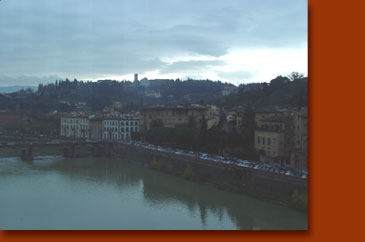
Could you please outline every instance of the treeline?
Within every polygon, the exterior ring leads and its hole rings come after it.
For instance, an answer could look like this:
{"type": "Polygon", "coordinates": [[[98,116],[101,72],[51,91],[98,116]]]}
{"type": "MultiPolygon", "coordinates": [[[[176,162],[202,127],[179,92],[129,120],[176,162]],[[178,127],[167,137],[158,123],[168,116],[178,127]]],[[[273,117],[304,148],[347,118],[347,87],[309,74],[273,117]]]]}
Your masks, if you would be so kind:
{"type": "Polygon", "coordinates": [[[201,102],[201,100],[213,100],[213,97],[222,96],[222,91],[225,87],[234,85],[218,82],[214,82],[210,80],[194,80],[190,79],[185,81],[177,80],[166,80],[164,79],[150,80],[150,86],[145,86],[138,82],[107,80],[101,80],[97,82],[85,81],[79,81],[75,79],[73,81],[67,80],[58,80],[54,83],[44,85],[40,83],[36,94],[51,99],[66,100],[74,103],[79,102],[86,102],[92,111],[99,111],[103,108],[110,105],[114,102],[120,102],[123,106],[125,111],[129,111],[129,109],[138,109],[142,106],[156,104],[178,104],[196,102],[201,102]],[[153,91],[160,93],[160,98],[149,97],[146,93],[153,91]]]}
{"type": "Polygon", "coordinates": [[[275,106],[290,107],[305,106],[307,103],[307,89],[308,81],[306,77],[292,74],[290,77],[279,76],[268,83],[259,83],[243,84],[236,88],[231,84],[206,80],[196,80],[190,79],[183,81],[178,79],[174,80],[160,79],[149,81],[149,87],[138,82],[107,80],[102,80],[95,82],[88,81],[68,80],[57,80],[53,83],[47,84],[39,84],[37,92],[21,91],[4,96],[0,94],[0,109],[14,111],[17,109],[24,112],[39,113],[49,112],[55,110],[62,112],[68,112],[78,109],[91,112],[100,111],[116,102],[121,104],[118,111],[122,112],[139,111],[143,106],[152,105],[173,105],[194,103],[207,104],[215,104],[221,107],[226,106],[249,105],[255,108],[275,106]],[[223,96],[222,91],[227,87],[235,90],[228,96],[223,96]],[[154,97],[147,95],[152,92],[159,93],[159,97],[154,97]]]}
{"type": "Polygon", "coordinates": [[[306,106],[308,101],[308,78],[301,75],[292,74],[290,77],[279,76],[267,83],[257,83],[240,85],[238,91],[216,102],[224,106],[233,106],[237,104],[244,105],[249,105],[253,107],[272,107],[276,106],[285,107],[291,107],[306,106]]]}
{"type": "Polygon", "coordinates": [[[181,126],[173,128],[162,126],[162,122],[154,122],[153,127],[141,135],[145,140],[151,143],[161,145],[172,146],[186,150],[196,151],[224,155],[229,155],[240,158],[253,160],[257,159],[258,155],[253,145],[255,125],[255,117],[253,109],[250,107],[246,107],[241,125],[237,128],[235,122],[227,123],[225,115],[222,115],[218,124],[207,130],[207,122],[204,118],[198,129],[191,121],[187,126],[181,126]]]}

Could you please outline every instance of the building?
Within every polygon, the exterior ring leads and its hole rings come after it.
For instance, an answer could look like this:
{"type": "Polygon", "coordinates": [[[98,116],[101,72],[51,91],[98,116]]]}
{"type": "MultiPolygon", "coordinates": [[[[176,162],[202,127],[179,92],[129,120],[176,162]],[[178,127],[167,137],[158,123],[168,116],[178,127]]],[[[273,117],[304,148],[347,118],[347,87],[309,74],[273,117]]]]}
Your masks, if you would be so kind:
{"type": "Polygon", "coordinates": [[[129,140],[133,137],[133,133],[139,133],[140,131],[140,125],[139,118],[133,117],[124,116],[120,116],[118,117],[109,117],[103,118],[103,139],[110,140],[129,140]]]}
{"type": "Polygon", "coordinates": [[[267,109],[260,109],[255,111],[255,120],[257,128],[262,126],[262,120],[266,119],[264,118],[279,117],[291,117],[292,115],[292,114],[289,110],[267,109]]]}
{"type": "Polygon", "coordinates": [[[222,91],[222,95],[224,96],[228,96],[237,90],[237,87],[232,86],[229,86],[225,87],[222,91]]]}
{"type": "Polygon", "coordinates": [[[89,123],[90,130],[89,137],[90,139],[99,140],[101,140],[103,137],[103,118],[99,116],[92,116],[91,118],[90,116],[89,123]]]}
{"type": "Polygon", "coordinates": [[[235,124],[236,128],[239,128],[242,124],[242,119],[244,115],[245,109],[245,108],[241,106],[238,106],[234,107],[224,107],[223,110],[226,115],[226,121],[235,124]]]}
{"type": "Polygon", "coordinates": [[[89,138],[89,116],[87,115],[74,115],[72,116],[67,116],[61,117],[60,135],[65,137],[80,138],[89,138]]]}
{"type": "Polygon", "coordinates": [[[215,117],[208,118],[207,121],[207,129],[209,129],[213,127],[214,126],[218,126],[220,120],[219,116],[213,116],[215,117]]]}
{"type": "Polygon", "coordinates": [[[61,136],[67,137],[78,138],[87,138],[97,140],[128,140],[132,138],[134,133],[140,132],[140,125],[139,118],[129,115],[101,116],[97,116],[93,115],[89,117],[87,116],[82,116],[69,116],[61,118],[61,136]]]}
{"type": "Polygon", "coordinates": [[[154,121],[159,120],[161,121],[164,127],[175,127],[181,125],[187,126],[189,123],[189,121],[192,117],[197,127],[198,125],[199,127],[203,117],[207,120],[213,117],[213,111],[206,107],[197,105],[195,106],[190,106],[186,107],[180,106],[173,106],[169,107],[161,106],[153,106],[144,108],[143,113],[144,123],[144,127],[146,130],[150,129],[154,121]]]}
{"type": "Polygon", "coordinates": [[[142,87],[145,87],[146,88],[150,86],[151,84],[151,82],[147,79],[149,78],[144,77],[146,78],[141,79],[140,83],[142,87]]]}
{"type": "Polygon", "coordinates": [[[299,110],[295,111],[293,116],[293,133],[294,137],[290,157],[291,166],[295,168],[302,169],[307,169],[307,165],[308,153],[307,151],[308,147],[308,113],[307,106],[299,110]]]}
{"type": "Polygon", "coordinates": [[[261,117],[258,121],[259,125],[256,126],[255,132],[254,145],[259,154],[260,160],[261,162],[268,163],[274,165],[276,164],[282,166],[290,166],[290,161],[289,156],[290,152],[291,124],[292,120],[291,117],[284,114],[275,113],[275,115],[267,115],[261,116],[262,112],[257,114],[261,117]]]}
{"type": "Polygon", "coordinates": [[[146,91],[145,94],[147,97],[155,98],[159,98],[161,97],[161,93],[157,91],[153,90],[148,90],[150,91],[146,91]]]}
{"type": "Polygon", "coordinates": [[[138,78],[138,74],[136,72],[134,75],[134,82],[138,82],[139,81],[138,78]]]}

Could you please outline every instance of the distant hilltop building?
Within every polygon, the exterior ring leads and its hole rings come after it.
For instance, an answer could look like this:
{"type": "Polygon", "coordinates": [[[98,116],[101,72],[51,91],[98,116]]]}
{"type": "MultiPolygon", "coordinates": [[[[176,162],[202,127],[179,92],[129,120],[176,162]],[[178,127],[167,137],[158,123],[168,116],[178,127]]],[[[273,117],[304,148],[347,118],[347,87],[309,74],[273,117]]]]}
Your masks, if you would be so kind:
{"type": "Polygon", "coordinates": [[[141,80],[140,84],[144,87],[149,87],[150,85],[150,80],[149,82],[148,78],[144,77],[146,78],[141,79],[141,80]]]}
{"type": "Polygon", "coordinates": [[[227,86],[229,87],[225,87],[223,91],[222,89],[222,95],[225,96],[229,96],[229,95],[237,90],[237,87],[227,86]]]}
{"type": "Polygon", "coordinates": [[[146,91],[145,95],[148,97],[156,98],[160,98],[161,97],[161,93],[157,91],[153,90],[149,91],[146,91]]]}
{"type": "Polygon", "coordinates": [[[136,74],[138,73],[134,74],[134,82],[139,82],[138,78],[138,74],[136,74]]]}

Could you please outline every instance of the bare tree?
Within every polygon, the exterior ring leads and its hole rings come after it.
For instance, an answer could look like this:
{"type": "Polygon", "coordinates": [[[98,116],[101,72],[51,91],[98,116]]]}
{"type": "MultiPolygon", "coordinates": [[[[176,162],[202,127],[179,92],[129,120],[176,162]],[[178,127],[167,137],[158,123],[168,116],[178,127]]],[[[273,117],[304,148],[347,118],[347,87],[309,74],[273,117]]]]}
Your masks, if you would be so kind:
{"type": "Polygon", "coordinates": [[[288,78],[292,81],[303,78],[304,76],[304,74],[302,73],[296,72],[292,72],[292,73],[288,75],[288,78]]]}

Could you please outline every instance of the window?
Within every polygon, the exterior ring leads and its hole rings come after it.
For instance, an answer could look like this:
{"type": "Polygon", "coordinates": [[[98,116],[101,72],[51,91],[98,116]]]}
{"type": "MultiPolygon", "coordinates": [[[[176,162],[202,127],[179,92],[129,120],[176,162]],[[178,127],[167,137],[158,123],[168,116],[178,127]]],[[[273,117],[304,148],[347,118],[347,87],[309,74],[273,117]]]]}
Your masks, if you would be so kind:
{"type": "Polygon", "coordinates": [[[121,130],[121,132],[124,132],[124,127],[122,127],[121,130]]]}
{"type": "Polygon", "coordinates": [[[131,128],[131,132],[134,132],[134,128],[132,126],[131,128]]]}
{"type": "Polygon", "coordinates": [[[276,143],[276,138],[273,138],[272,143],[274,146],[276,143]]]}
{"type": "Polygon", "coordinates": [[[260,144],[260,136],[257,136],[257,144],[260,144]]]}
{"type": "Polygon", "coordinates": [[[124,126],[124,122],[121,122],[121,126],[124,126]]]}
{"type": "Polygon", "coordinates": [[[271,138],[269,136],[267,141],[268,145],[271,145],[271,138]]]}
{"type": "Polygon", "coordinates": [[[129,124],[129,122],[126,122],[127,127],[129,124]]]}
{"type": "Polygon", "coordinates": [[[124,139],[124,134],[121,134],[121,139],[124,139]]]}
{"type": "Polygon", "coordinates": [[[265,137],[263,137],[262,140],[262,144],[265,145],[265,137]]]}
{"type": "Polygon", "coordinates": [[[129,132],[129,128],[127,126],[126,131],[127,132],[129,132]]]}
{"type": "Polygon", "coordinates": [[[138,125],[138,122],[136,120],[135,125],[138,125]]]}

